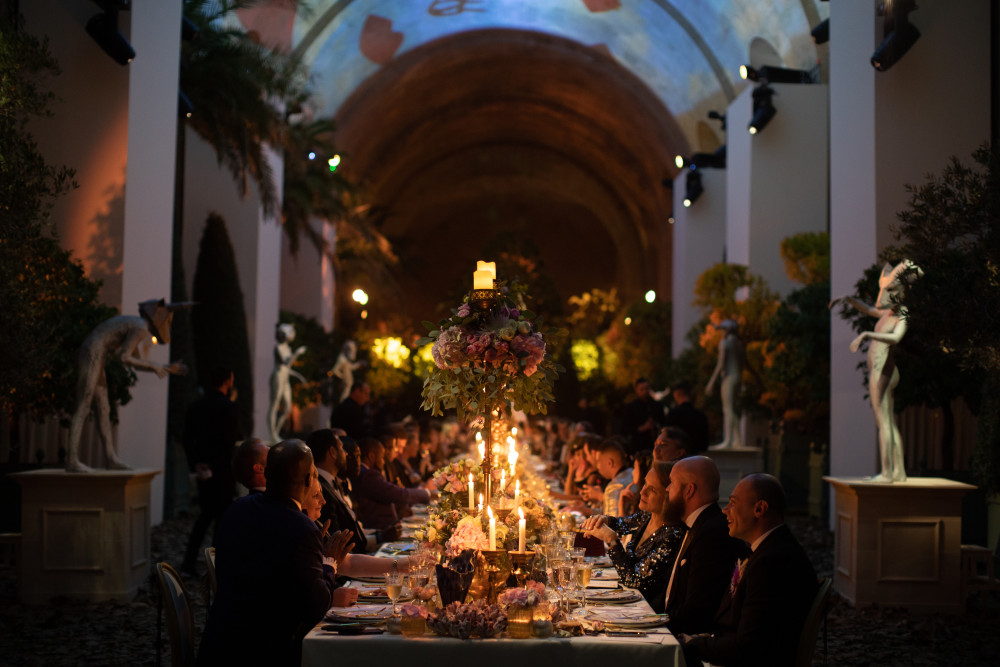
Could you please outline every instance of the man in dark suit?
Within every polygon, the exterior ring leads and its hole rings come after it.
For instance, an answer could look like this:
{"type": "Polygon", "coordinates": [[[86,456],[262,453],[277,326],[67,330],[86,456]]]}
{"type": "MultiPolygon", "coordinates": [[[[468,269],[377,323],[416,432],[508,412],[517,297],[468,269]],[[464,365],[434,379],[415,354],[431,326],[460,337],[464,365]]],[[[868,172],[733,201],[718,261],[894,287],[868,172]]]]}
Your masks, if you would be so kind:
{"type": "Polygon", "coordinates": [[[364,382],[357,382],[352,386],[349,396],[336,407],[330,417],[330,427],[344,430],[348,435],[356,440],[371,435],[372,429],[372,420],[368,405],[371,395],[371,390],[368,384],[364,382]]]}
{"type": "Polygon", "coordinates": [[[639,378],[634,382],[635,399],[626,404],[624,414],[621,434],[629,439],[628,453],[632,455],[640,451],[653,449],[655,439],[663,420],[663,407],[661,403],[652,397],[648,381],[644,378],[639,378]]]}
{"type": "Polygon", "coordinates": [[[325,503],[322,508],[319,520],[321,525],[330,520],[330,531],[347,530],[352,533],[354,542],[354,553],[367,553],[367,539],[362,527],[354,511],[347,503],[338,485],[338,474],[346,464],[346,454],[341,441],[331,429],[319,429],[309,435],[306,442],[312,451],[319,476],[319,483],[325,503]]]}
{"type": "Polygon", "coordinates": [[[235,482],[231,464],[234,449],[240,438],[237,407],[230,397],[234,382],[233,370],[221,365],[214,367],[209,377],[210,387],[203,396],[190,405],[187,413],[183,441],[189,468],[196,478],[200,513],[192,528],[181,570],[197,577],[196,564],[208,527],[220,517],[232,502],[235,492],[235,482]]]}
{"type": "Polygon", "coordinates": [[[666,510],[673,520],[684,522],[688,529],[677,556],[666,591],[666,603],[663,607],[669,616],[668,627],[675,633],[696,633],[710,630],[717,610],[728,586],[735,561],[748,555],[750,550],[743,541],[730,536],[726,518],[718,505],[720,475],[715,462],[703,455],[679,459],[671,469],[666,510]]]}
{"type": "Polygon", "coordinates": [[[323,616],[333,601],[335,571],[323,562],[324,554],[339,562],[350,548],[350,536],[346,531],[330,536],[325,545],[322,532],[302,510],[302,504],[317,474],[309,448],[300,440],[288,440],[275,445],[268,453],[266,473],[267,487],[263,493],[247,496],[236,501],[220,520],[216,535],[217,595],[209,613],[197,660],[198,665],[299,665],[301,660],[301,639],[323,616]]]}
{"type": "Polygon", "coordinates": [[[681,381],[672,388],[672,396],[676,406],[668,412],[663,421],[664,425],[679,428],[687,434],[693,446],[688,454],[700,454],[707,450],[709,445],[709,429],[707,415],[694,406],[690,384],[681,381]]]}
{"type": "Polygon", "coordinates": [[[795,660],[799,635],[818,587],[816,575],[808,558],[784,522],[785,497],[780,482],[770,475],[759,473],[749,475],[739,482],[731,494],[725,511],[731,535],[750,543],[752,553],[747,560],[734,563],[730,586],[717,613],[714,634],[678,635],[689,665],[698,659],[726,667],[793,667],[795,660]]]}
{"type": "Polygon", "coordinates": [[[395,503],[428,503],[432,495],[424,488],[406,489],[387,481],[381,471],[384,466],[385,454],[384,446],[379,440],[372,438],[365,438],[358,443],[361,450],[362,458],[361,470],[353,490],[356,513],[366,527],[380,530],[393,529],[400,523],[395,503]]]}

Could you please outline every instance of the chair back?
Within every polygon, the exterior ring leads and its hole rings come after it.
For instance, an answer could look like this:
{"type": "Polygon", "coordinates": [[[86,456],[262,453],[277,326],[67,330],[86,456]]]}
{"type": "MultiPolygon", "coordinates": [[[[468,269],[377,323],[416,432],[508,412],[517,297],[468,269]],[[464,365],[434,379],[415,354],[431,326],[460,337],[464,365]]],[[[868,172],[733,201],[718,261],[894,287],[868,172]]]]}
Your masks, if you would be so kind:
{"type": "Polygon", "coordinates": [[[205,560],[207,567],[207,575],[210,588],[211,597],[214,601],[217,591],[217,584],[215,564],[215,547],[207,547],[204,551],[205,560]]]}
{"type": "Polygon", "coordinates": [[[819,587],[804,623],[800,635],[795,663],[796,667],[810,667],[820,626],[825,617],[829,600],[831,594],[832,578],[825,577],[820,580],[819,587]]]}
{"type": "Polygon", "coordinates": [[[188,594],[180,577],[174,568],[167,563],[161,562],[156,565],[157,576],[163,604],[166,611],[167,624],[171,647],[171,666],[176,667],[187,667],[194,664],[195,635],[193,614],[188,594]]]}

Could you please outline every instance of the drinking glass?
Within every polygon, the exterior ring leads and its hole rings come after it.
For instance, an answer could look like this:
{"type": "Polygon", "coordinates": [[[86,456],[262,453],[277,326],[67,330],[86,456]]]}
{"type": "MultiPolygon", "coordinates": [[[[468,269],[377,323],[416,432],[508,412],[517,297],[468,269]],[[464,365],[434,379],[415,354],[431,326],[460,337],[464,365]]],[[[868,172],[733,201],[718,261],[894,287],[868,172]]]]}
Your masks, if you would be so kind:
{"type": "Polygon", "coordinates": [[[572,548],[572,559],[574,563],[583,563],[585,559],[586,549],[584,548],[572,548]]]}
{"type": "Polygon", "coordinates": [[[573,564],[571,560],[565,560],[560,562],[559,573],[559,578],[565,593],[567,613],[570,611],[571,605],[569,593],[574,587],[574,583],[573,564]]]}
{"type": "Polygon", "coordinates": [[[385,574],[385,581],[387,594],[392,602],[392,613],[394,617],[397,612],[396,603],[401,594],[403,586],[403,578],[401,573],[395,572],[385,574]]]}
{"type": "Polygon", "coordinates": [[[576,585],[580,588],[583,601],[583,607],[586,612],[587,606],[586,589],[589,585],[591,579],[592,569],[592,563],[585,562],[575,563],[573,570],[576,585]]]}

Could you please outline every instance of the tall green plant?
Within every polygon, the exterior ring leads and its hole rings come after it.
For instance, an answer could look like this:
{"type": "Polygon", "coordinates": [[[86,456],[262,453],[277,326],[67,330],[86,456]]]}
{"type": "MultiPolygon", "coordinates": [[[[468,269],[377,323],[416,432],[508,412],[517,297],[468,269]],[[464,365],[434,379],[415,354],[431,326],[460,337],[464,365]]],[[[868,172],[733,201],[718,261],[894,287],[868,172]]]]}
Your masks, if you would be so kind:
{"type": "Polygon", "coordinates": [[[253,416],[254,390],[251,359],[243,292],[240,286],[236,260],[224,220],[215,212],[208,217],[203,234],[193,281],[193,299],[198,304],[192,311],[192,324],[194,335],[195,361],[200,385],[205,385],[213,367],[218,364],[226,365],[234,371],[237,391],[241,427],[244,433],[253,433],[253,416]]]}

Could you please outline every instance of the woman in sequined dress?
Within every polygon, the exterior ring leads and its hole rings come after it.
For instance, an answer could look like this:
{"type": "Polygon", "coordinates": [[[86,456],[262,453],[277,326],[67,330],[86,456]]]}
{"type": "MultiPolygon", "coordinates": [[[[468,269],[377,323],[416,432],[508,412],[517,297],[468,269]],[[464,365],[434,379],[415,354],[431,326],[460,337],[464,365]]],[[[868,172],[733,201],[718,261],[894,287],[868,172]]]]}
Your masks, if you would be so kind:
{"type": "Polygon", "coordinates": [[[607,545],[609,555],[617,570],[621,583],[626,587],[638,589],[658,614],[663,612],[655,607],[662,604],[676,556],[684,537],[685,525],[676,517],[668,516],[667,499],[667,487],[672,463],[655,462],[645,477],[645,482],[640,492],[639,511],[629,516],[620,518],[603,516],[590,517],[583,524],[584,533],[601,538],[607,545]]]}

